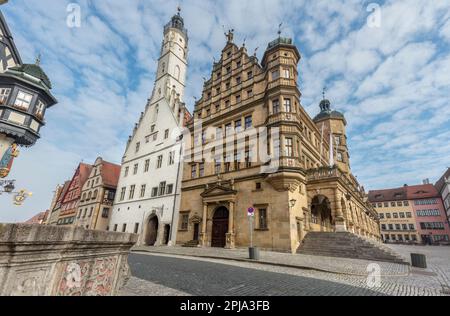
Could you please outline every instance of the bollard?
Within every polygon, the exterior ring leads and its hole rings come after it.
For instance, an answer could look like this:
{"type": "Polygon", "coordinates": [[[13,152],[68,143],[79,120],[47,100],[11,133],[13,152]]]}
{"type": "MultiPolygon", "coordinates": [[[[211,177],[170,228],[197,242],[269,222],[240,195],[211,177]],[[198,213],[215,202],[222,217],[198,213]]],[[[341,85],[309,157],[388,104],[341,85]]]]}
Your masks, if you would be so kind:
{"type": "Polygon", "coordinates": [[[249,258],[255,260],[259,260],[260,256],[259,255],[259,248],[255,247],[249,247],[249,258]]]}
{"type": "Polygon", "coordinates": [[[411,263],[413,267],[424,268],[424,269],[427,268],[426,257],[426,256],[422,254],[412,253],[411,254],[411,263]]]}

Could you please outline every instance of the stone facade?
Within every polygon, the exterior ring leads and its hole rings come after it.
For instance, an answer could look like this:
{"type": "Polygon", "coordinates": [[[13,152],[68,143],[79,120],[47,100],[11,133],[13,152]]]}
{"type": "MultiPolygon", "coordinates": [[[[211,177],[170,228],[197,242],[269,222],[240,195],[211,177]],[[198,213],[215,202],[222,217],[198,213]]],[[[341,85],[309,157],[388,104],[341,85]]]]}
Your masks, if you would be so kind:
{"type": "Polygon", "coordinates": [[[450,168],[447,169],[447,170],[440,179],[436,182],[435,186],[441,195],[445,210],[447,218],[450,224],[450,168]]]}
{"type": "Polygon", "coordinates": [[[347,231],[379,240],[380,234],[375,211],[365,199],[364,190],[351,173],[345,133],[346,122],[343,115],[330,109],[330,102],[324,99],[321,104],[321,113],[313,121],[300,104],[301,93],[297,85],[300,54],[290,39],[279,38],[269,44],[261,64],[255,56],[248,56],[245,46],[239,47],[233,43],[233,32],[230,31],[219,61],[214,63],[211,78],[205,81],[202,97],[195,105],[194,118],[188,126],[190,134],[185,139],[185,158],[177,243],[184,244],[196,240],[200,245],[231,248],[247,246],[250,242],[248,207],[256,210],[252,232],[253,244],[262,248],[291,252],[295,252],[305,235],[310,231],[347,231]]]}
{"type": "Polygon", "coordinates": [[[130,274],[127,260],[129,249],[136,243],[137,235],[94,231],[88,231],[81,228],[38,225],[10,224],[0,224],[0,296],[81,296],[116,295],[128,279],[130,274]]]}

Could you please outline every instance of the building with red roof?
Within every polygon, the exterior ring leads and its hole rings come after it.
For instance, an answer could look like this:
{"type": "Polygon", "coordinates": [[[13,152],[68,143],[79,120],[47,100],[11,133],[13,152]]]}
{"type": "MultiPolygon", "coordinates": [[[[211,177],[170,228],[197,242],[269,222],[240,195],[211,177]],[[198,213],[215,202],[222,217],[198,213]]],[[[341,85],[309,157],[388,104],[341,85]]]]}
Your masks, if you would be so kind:
{"type": "Polygon", "coordinates": [[[81,195],[81,190],[83,186],[87,180],[92,170],[92,166],[84,163],[80,163],[76,169],[68,188],[63,197],[62,200],[60,212],[58,218],[57,225],[70,225],[74,224],[81,195]]]}
{"type": "Polygon", "coordinates": [[[443,202],[440,194],[434,185],[430,184],[424,184],[422,185],[406,186],[407,197],[411,204],[416,217],[417,229],[423,243],[427,243],[450,242],[450,229],[443,202]]]}
{"type": "Polygon", "coordinates": [[[122,166],[105,161],[100,156],[94,163],[87,179],[81,189],[81,197],[78,205],[75,223],[75,225],[94,230],[108,230],[109,220],[112,207],[120,174],[120,167],[122,166]]]}
{"type": "Polygon", "coordinates": [[[40,225],[44,223],[46,218],[49,211],[48,210],[44,212],[41,212],[37,214],[30,219],[25,222],[25,224],[38,224],[40,225]]]}

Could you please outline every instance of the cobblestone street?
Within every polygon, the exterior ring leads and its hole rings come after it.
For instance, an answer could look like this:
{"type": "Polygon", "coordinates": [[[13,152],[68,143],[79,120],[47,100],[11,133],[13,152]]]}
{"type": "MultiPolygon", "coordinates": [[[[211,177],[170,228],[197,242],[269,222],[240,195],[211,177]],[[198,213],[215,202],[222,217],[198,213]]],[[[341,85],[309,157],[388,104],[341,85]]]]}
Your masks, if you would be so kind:
{"type": "Polygon", "coordinates": [[[148,248],[146,252],[132,254],[129,260],[134,278],[127,285],[122,295],[234,295],[238,296],[253,295],[409,295],[421,296],[446,294],[446,287],[448,279],[448,264],[447,249],[419,247],[397,249],[401,245],[392,247],[407,258],[412,251],[427,254],[429,269],[408,268],[408,266],[377,262],[382,270],[381,282],[377,286],[369,287],[367,281],[367,264],[372,263],[359,260],[262,252],[261,258],[271,264],[256,263],[246,260],[246,249],[233,250],[167,247],[163,248],[148,248]],[[219,258],[226,253],[232,260],[219,258]],[[328,267],[333,268],[333,272],[325,272],[328,267]],[[311,266],[301,268],[298,263],[311,266]],[[196,256],[187,254],[193,252],[196,256]],[[168,266],[172,272],[168,272],[168,266]]]}

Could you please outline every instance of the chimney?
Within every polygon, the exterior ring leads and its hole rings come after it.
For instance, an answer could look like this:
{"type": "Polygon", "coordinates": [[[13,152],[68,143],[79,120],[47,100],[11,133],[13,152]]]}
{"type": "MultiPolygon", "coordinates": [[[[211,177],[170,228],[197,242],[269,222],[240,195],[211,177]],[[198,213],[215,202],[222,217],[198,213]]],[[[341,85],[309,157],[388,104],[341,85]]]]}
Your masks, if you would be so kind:
{"type": "Polygon", "coordinates": [[[430,184],[429,178],[427,178],[423,180],[423,184],[426,185],[426,184],[430,184]]]}

